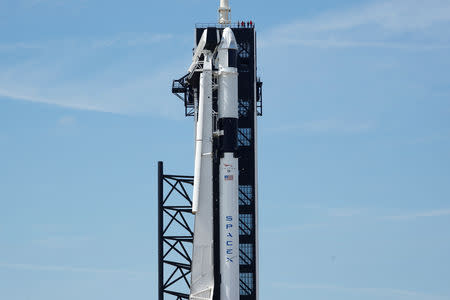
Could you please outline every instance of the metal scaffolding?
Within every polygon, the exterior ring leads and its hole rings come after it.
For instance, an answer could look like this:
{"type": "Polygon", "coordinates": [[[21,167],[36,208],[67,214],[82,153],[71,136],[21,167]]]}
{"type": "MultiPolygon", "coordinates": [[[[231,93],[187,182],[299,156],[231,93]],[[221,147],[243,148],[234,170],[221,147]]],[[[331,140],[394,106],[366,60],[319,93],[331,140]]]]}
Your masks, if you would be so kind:
{"type": "Polygon", "coordinates": [[[180,300],[189,298],[190,280],[192,247],[193,239],[193,225],[192,204],[190,197],[190,189],[193,184],[193,176],[188,176],[170,175],[164,174],[163,166],[163,162],[158,162],[158,214],[159,284],[159,300],[173,299],[180,300]]]}
{"type": "MultiPolygon", "coordinates": [[[[254,27],[245,27],[237,25],[232,27],[238,46],[238,88],[239,110],[238,133],[239,179],[239,210],[240,276],[240,300],[258,300],[258,242],[257,187],[256,142],[257,116],[262,116],[262,83],[256,75],[256,35],[254,27]]],[[[159,300],[176,299],[189,299],[190,272],[193,237],[193,216],[191,212],[191,200],[186,188],[193,184],[193,176],[164,175],[162,161],[159,165],[159,267],[159,300]],[[174,235],[168,234],[172,230],[179,233],[174,235]]],[[[195,116],[194,94],[199,84],[199,76],[197,72],[193,77],[186,76],[173,81],[172,92],[184,102],[186,116],[195,116]]],[[[197,43],[203,32],[209,25],[199,24],[196,28],[197,43]]],[[[217,112],[217,92],[213,93],[213,109],[217,112]]],[[[215,187],[214,205],[218,208],[217,181],[215,187]]],[[[218,268],[215,272],[215,281],[220,283],[220,274],[218,268]]],[[[219,265],[216,252],[214,265],[219,265]]],[[[214,233],[216,243],[218,243],[217,232],[214,233]]],[[[214,216],[217,217],[218,212],[215,207],[214,216]]],[[[214,174],[213,178],[217,178],[218,174],[214,174]]],[[[219,244],[215,244],[216,250],[219,244]]],[[[214,169],[218,170],[217,164],[214,169]]]]}

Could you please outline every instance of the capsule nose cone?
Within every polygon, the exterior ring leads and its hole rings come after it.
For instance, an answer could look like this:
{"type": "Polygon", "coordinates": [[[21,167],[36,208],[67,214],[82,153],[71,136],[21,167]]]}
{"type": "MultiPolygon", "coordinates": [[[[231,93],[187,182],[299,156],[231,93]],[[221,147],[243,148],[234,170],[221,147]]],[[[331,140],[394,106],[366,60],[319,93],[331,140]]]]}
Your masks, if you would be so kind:
{"type": "Polygon", "coordinates": [[[222,37],[221,43],[219,48],[224,49],[236,49],[237,51],[237,45],[235,37],[233,31],[228,27],[226,27],[223,32],[222,37]]]}

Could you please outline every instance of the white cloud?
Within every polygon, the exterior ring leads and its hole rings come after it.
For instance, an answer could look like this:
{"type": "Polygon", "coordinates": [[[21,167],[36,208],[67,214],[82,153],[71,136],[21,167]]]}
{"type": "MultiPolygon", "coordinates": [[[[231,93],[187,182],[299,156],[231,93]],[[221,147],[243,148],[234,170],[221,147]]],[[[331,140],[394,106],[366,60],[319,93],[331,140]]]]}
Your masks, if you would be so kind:
{"type": "Polygon", "coordinates": [[[102,105],[92,103],[91,105],[89,99],[77,99],[72,96],[68,96],[62,95],[60,96],[56,95],[52,96],[56,98],[53,98],[40,96],[39,90],[36,92],[36,87],[25,87],[21,89],[20,88],[10,87],[10,89],[6,89],[0,88],[0,97],[8,98],[18,100],[23,100],[33,102],[44,103],[49,104],[53,104],[64,107],[77,109],[98,111],[107,112],[115,112],[107,107],[102,105]]]}
{"type": "Polygon", "coordinates": [[[108,82],[108,78],[101,78],[94,84],[88,81],[75,82],[64,86],[51,86],[37,82],[32,81],[16,83],[11,82],[0,84],[0,97],[57,105],[68,108],[123,114],[157,114],[167,116],[172,116],[177,103],[175,98],[169,98],[174,101],[167,101],[170,96],[170,81],[172,77],[177,72],[161,69],[156,72],[154,71],[147,76],[139,77],[132,77],[121,83],[114,84],[108,82]]]}
{"type": "Polygon", "coordinates": [[[316,47],[357,47],[410,48],[424,50],[450,48],[450,2],[442,0],[391,0],[389,1],[379,1],[352,8],[345,11],[336,11],[322,14],[311,19],[299,20],[279,26],[263,35],[262,47],[282,45],[298,45],[316,47]]]}
{"type": "Polygon", "coordinates": [[[70,5],[70,7],[74,7],[75,4],[77,9],[80,6],[85,4],[88,0],[15,0],[21,3],[24,8],[32,9],[36,7],[41,6],[61,7],[65,7],[70,5]]]}
{"type": "Polygon", "coordinates": [[[21,49],[25,49],[32,50],[41,49],[44,47],[38,43],[31,43],[17,42],[19,43],[0,44],[0,51],[15,51],[21,49]]]}
{"type": "Polygon", "coordinates": [[[19,42],[11,43],[4,43],[0,44],[0,51],[32,50],[59,49],[65,49],[76,48],[77,51],[89,49],[95,49],[115,47],[134,47],[150,45],[168,41],[174,38],[173,34],[165,33],[137,32],[130,32],[126,33],[119,33],[113,36],[105,37],[93,37],[80,39],[72,38],[68,38],[60,40],[38,41],[19,42]]]}
{"type": "Polygon", "coordinates": [[[420,218],[441,217],[446,216],[450,216],[450,209],[440,209],[438,210],[434,210],[426,211],[411,213],[396,215],[384,217],[387,219],[396,220],[411,220],[420,218]]]}
{"type": "Polygon", "coordinates": [[[24,59],[17,61],[0,61],[0,98],[4,98],[56,105],[68,108],[123,114],[149,114],[175,118],[179,117],[182,106],[170,92],[172,79],[178,75],[183,75],[183,69],[188,63],[162,62],[154,57],[160,55],[153,52],[153,46],[172,39],[172,35],[145,33],[124,33],[104,38],[66,39],[58,41],[20,43],[0,45],[0,51],[14,51],[25,50],[24,59]],[[125,55],[121,48],[131,48],[141,54],[142,49],[149,49],[149,58],[145,63],[149,68],[142,67],[142,56],[135,58],[132,54],[125,55]],[[98,64],[91,62],[97,58],[101,60],[98,64]],[[102,59],[103,54],[112,59],[102,59]]]}
{"type": "Polygon", "coordinates": [[[68,108],[123,114],[151,114],[174,118],[179,117],[179,110],[182,106],[170,92],[171,80],[178,75],[183,75],[183,67],[188,64],[169,62],[164,64],[150,55],[157,55],[150,51],[148,64],[150,68],[143,68],[141,58],[135,58],[131,55],[125,55],[117,48],[130,47],[137,49],[144,47],[151,48],[153,44],[158,44],[173,38],[171,34],[127,33],[108,38],[76,40],[69,39],[58,41],[27,43],[19,43],[8,45],[0,45],[0,51],[25,50],[29,58],[16,62],[0,61],[0,97],[26,101],[56,105],[68,108]],[[104,53],[112,58],[94,65],[85,59],[101,58],[104,53]],[[109,52],[111,48],[118,49],[117,56],[113,56],[109,52]],[[37,51],[28,51],[30,49],[40,49],[37,51]],[[151,63],[153,58],[155,64],[151,63]]]}
{"type": "Polygon", "coordinates": [[[364,209],[350,208],[332,208],[327,211],[329,211],[329,215],[335,217],[351,217],[355,216],[360,215],[365,211],[364,209]]]}

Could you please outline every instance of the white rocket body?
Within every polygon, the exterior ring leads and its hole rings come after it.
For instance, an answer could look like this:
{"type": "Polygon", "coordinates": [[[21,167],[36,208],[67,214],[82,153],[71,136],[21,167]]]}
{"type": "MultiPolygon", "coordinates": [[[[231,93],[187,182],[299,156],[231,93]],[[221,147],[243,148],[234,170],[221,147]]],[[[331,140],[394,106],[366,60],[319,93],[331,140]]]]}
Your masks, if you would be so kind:
{"type": "Polygon", "coordinates": [[[213,296],[214,286],[214,267],[213,256],[214,252],[213,243],[213,201],[212,138],[212,55],[211,51],[205,51],[204,56],[203,71],[200,75],[199,94],[196,128],[194,183],[193,208],[193,213],[196,214],[195,219],[193,252],[191,272],[191,285],[190,300],[211,300],[213,296]]]}
{"type": "Polygon", "coordinates": [[[223,136],[221,146],[222,150],[219,169],[220,229],[220,255],[221,289],[220,287],[221,300],[239,300],[239,223],[238,200],[238,183],[239,177],[238,158],[234,156],[237,149],[238,96],[238,72],[236,63],[237,47],[236,41],[233,33],[230,28],[225,28],[223,32],[222,39],[218,49],[218,89],[218,117],[223,136]]]}
{"type": "MultiPolygon", "coordinates": [[[[223,30],[222,38],[217,48],[217,57],[215,63],[218,68],[217,74],[218,96],[217,126],[220,139],[218,150],[219,160],[218,181],[219,203],[219,219],[217,223],[219,227],[219,256],[220,266],[214,266],[213,164],[213,112],[212,108],[213,84],[213,54],[211,50],[204,49],[208,34],[206,29],[198,44],[189,72],[194,72],[199,65],[200,56],[204,58],[200,76],[196,129],[193,206],[192,210],[195,215],[195,221],[191,281],[190,300],[212,300],[214,289],[214,270],[220,268],[221,281],[220,286],[220,300],[239,300],[239,225],[238,192],[239,176],[238,159],[235,155],[237,148],[238,104],[237,44],[232,30],[228,27],[223,30]]],[[[221,5],[228,6],[228,0],[222,0],[221,5]]]]}

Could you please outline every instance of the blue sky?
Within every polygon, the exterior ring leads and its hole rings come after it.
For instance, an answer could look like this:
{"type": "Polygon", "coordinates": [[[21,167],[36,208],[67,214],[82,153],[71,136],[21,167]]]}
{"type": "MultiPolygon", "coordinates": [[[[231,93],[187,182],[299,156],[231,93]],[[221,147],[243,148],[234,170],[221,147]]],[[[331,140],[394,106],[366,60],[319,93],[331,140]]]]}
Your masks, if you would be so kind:
{"type": "MultiPolygon", "coordinates": [[[[280,299],[338,300],[368,299],[417,300],[450,299],[450,0],[318,1],[278,1],[272,3],[257,1],[231,1],[233,20],[252,19],[257,23],[259,72],[264,82],[264,115],[259,121],[260,242],[261,300],[280,299]]],[[[194,23],[216,21],[218,1],[180,0],[161,2],[140,1],[2,0],[0,10],[0,300],[156,299],[156,162],[164,159],[168,172],[193,174],[193,120],[184,118],[182,104],[170,92],[171,80],[182,76],[190,63],[194,23]]]]}

